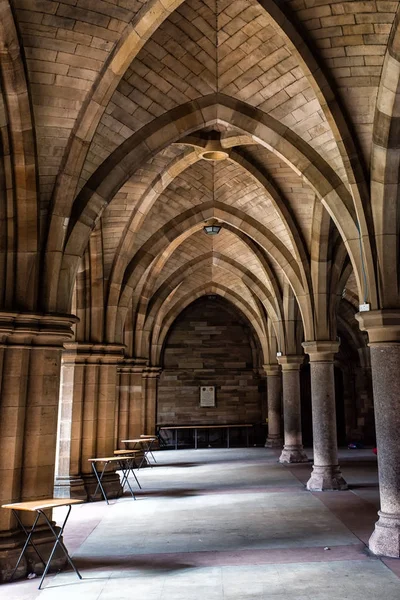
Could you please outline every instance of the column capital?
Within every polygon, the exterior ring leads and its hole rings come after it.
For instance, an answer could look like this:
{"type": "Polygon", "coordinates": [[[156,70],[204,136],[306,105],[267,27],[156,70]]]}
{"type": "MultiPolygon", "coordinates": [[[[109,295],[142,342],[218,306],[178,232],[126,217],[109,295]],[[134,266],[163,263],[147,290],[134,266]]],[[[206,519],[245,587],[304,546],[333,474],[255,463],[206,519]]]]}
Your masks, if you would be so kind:
{"type": "Polygon", "coordinates": [[[359,323],[360,329],[363,331],[367,331],[369,339],[369,345],[387,343],[400,343],[400,310],[396,309],[384,309],[382,310],[376,310],[365,312],[358,312],[355,316],[359,323]]]}
{"type": "Polygon", "coordinates": [[[282,372],[287,371],[296,371],[300,370],[300,368],[304,361],[304,355],[284,355],[276,358],[280,366],[281,364],[282,372]]]}
{"type": "Polygon", "coordinates": [[[334,355],[338,352],[340,343],[341,342],[329,340],[323,340],[321,341],[317,340],[313,341],[303,342],[302,345],[305,351],[309,356],[311,362],[333,362],[334,358],[334,355]]]}
{"type": "Polygon", "coordinates": [[[16,312],[0,311],[0,344],[7,346],[56,347],[62,347],[63,343],[74,338],[74,333],[71,327],[80,320],[74,315],[41,314],[39,313],[20,313],[16,312]]]}
{"type": "Polygon", "coordinates": [[[268,377],[279,376],[281,372],[280,366],[277,364],[264,364],[263,367],[264,371],[267,376],[268,377]]]}
{"type": "Polygon", "coordinates": [[[147,360],[140,358],[131,358],[129,359],[124,359],[118,366],[118,371],[124,373],[142,374],[147,367],[147,360]]]}
{"type": "Polygon", "coordinates": [[[143,378],[147,378],[149,379],[153,378],[157,378],[161,375],[162,369],[161,367],[157,366],[148,366],[143,369],[142,376],[143,378]]]}
{"type": "Polygon", "coordinates": [[[123,357],[125,346],[120,344],[107,344],[79,342],[70,342],[64,344],[64,351],[62,360],[64,364],[70,363],[79,364],[117,364],[123,361],[123,357]]]}

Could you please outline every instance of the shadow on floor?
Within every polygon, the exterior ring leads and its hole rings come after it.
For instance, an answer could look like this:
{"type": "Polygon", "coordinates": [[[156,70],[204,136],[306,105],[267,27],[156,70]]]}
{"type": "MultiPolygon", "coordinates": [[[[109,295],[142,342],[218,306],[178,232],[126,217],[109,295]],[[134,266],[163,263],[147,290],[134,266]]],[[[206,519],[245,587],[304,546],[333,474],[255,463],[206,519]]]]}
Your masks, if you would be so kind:
{"type": "Polygon", "coordinates": [[[165,554],[158,557],[152,556],[143,556],[135,555],[122,556],[92,557],[88,556],[84,557],[75,556],[74,562],[79,570],[92,569],[109,569],[120,570],[147,569],[151,571],[177,571],[192,568],[193,564],[173,560],[165,554]]]}

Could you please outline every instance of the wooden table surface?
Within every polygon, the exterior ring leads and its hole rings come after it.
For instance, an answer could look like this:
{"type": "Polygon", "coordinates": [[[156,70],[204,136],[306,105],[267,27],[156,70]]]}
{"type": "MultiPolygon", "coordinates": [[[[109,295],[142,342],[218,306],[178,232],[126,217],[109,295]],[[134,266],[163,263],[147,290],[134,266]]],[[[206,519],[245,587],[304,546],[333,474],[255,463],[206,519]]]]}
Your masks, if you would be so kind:
{"type": "Polygon", "coordinates": [[[177,426],[172,425],[168,426],[160,426],[159,428],[160,430],[169,429],[211,429],[222,428],[245,427],[253,427],[253,424],[224,424],[202,425],[197,425],[193,424],[195,425],[177,426]]]}
{"type": "Polygon", "coordinates": [[[143,443],[158,439],[155,437],[146,437],[142,438],[130,439],[124,439],[120,441],[123,443],[143,443]]]}
{"type": "Polygon", "coordinates": [[[129,459],[129,456],[118,456],[114,455],[110,457],[107,457],[89,458],[88,461],[93,463],[94,462],[115,462],[129,459]]]}
{"type": "Polygon", "coordinates": [[[62,498],[48,498],[46,499],[39,499],[31,501],[7,504],[2,505],[2,508],[17,510],[32,511],[48,509],[54,508],[59,506],[63,506],[75,504],[81,504],[85,501],[80,499],[62,498]]]}

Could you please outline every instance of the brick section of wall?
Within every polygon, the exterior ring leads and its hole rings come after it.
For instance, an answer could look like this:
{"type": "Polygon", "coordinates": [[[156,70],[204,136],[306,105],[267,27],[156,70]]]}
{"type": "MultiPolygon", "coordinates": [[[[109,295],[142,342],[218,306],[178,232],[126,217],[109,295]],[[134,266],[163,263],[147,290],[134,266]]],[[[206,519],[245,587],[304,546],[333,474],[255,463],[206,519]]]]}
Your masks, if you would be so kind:
{"type": "Polygon", "coordinates": [[[184,311],[173,325],[167,341],[164,356],[164,369],[160,378],[158,390],[158,409],[157,422],[165,424],[254,423],[261,421],[261,395],[259,388],[261,380],[254,370],[249,328],[238,320],[239,318],[226,302],[219,299],[202,298],[191,305],[184,311]],[[199,386],[216,385],[216,408],[201,408],[199,386]]]}

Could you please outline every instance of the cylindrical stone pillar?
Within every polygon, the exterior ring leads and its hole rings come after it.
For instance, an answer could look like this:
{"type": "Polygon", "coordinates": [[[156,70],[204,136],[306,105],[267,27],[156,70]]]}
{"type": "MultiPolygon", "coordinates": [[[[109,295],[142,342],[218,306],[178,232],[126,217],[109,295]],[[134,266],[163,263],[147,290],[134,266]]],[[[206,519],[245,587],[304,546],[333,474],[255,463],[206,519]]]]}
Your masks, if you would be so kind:
{"type": "Polygon", "coordinates": [[[360,323],[360,329],[368,331],[371,360],[373,390],[375,413],[375,422],[378,456],[380,503],[379,519],[375,525],[375,529],[369,541],[369,547],[373,553],[389,557],[400,558],[400,401],[400,311],[390,310],[379,310],[355,315],[360,323]]]}
{"type": "Polygon", "coordinates": [[[304,360],[304,356],[289,355],[279,357],[278,361],[281,366],[282,370],[283,407],[284,427],[284,447],[278,462],[285,463],[299,463],[308,462],[308,458],[303,449],[301,423],[300,371],[300,368],[304,360]]]}
{"type": "Polygon", "coordinates": [[[279,365],[265,365],[264,367],[267,377],[267,390],[268,412],[268,434],[265,447],[270,448],[282,448],[281,421],[281,374],[279,365]]]}
{"type": "Polygon", "coordinates": [[[313,439],[314,461],[312,473],[306,488],[312,491],[347,490],[347,484],[342,476],[338,462],[335,395],[334,374],[334,356],[339,347],[339,343],[331,341],[315,341],[303,343],[304,351],[309,354],[311,371],[312,418],[313,424],[313,439]]]}

